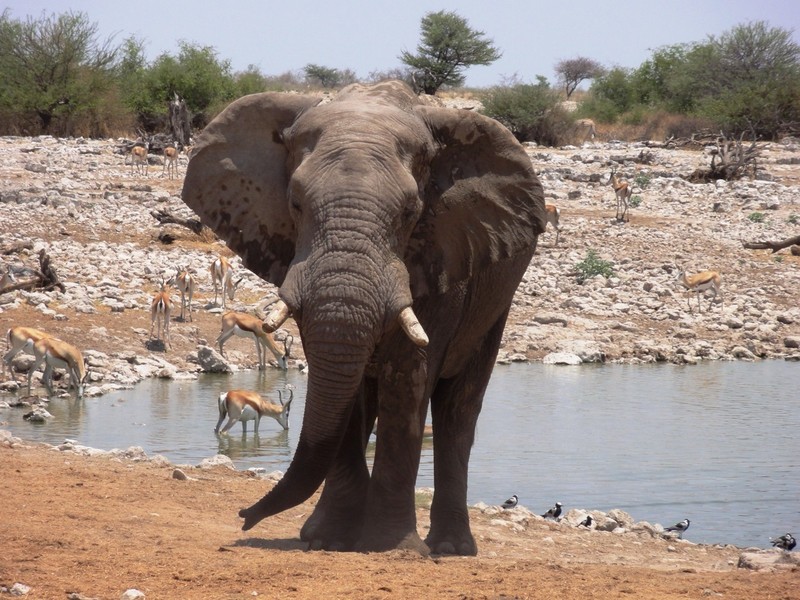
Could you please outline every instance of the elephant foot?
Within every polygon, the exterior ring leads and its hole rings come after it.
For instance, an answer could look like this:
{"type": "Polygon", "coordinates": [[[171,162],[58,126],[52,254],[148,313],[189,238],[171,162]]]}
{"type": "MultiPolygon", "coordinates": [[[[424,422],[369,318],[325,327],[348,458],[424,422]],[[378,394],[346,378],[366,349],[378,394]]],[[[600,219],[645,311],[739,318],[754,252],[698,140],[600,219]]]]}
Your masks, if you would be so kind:
{"type": "Polygon", "coordinates": [[[431,553],[439,555],[452,555],[473,556],[477,555],[477,545],[470,531],[468,529],[465,533],[445,532],[438,534],[432,530],[424,542],[430,547],[431,553]]]}
{"type": "Polygon", "coordinates": [[[385,538],[371,538],[363,537],[356,546],[356,551],[363,552],[382,552],[392,550],[405,550],[415,552],[422,556],[430,556],[431,550],[427,544],[420,538],[416,531],[412,531],[398,539],[393,537],[385,538]]]}
{"type": "Polygon", "coordinates": [[[331,512],[318,505],[316,509],[303,525],[300,532],[301,540],[309,542],[309,550],[316,550],[347,551],[353,550],[361,529],[359,516],[353,514],[339,517],[333,516],[331,512]]]}

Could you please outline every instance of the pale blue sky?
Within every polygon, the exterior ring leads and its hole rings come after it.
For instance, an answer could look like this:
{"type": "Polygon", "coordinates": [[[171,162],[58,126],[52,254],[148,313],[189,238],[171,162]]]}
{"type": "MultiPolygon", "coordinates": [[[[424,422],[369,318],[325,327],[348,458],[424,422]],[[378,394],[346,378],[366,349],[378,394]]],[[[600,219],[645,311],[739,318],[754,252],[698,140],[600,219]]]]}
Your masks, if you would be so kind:
{"type": "Polygon", "coordinates": [[[82,11],[97,25],[103,38],[113,34],[119,43],[131,34],[144,41],[149,60],[164,52],[177,54],[177,40],[215,47],[220,59],[230,59],[234,70],[242,70],[252,63],[268,76],[301,69],[308,63],[355,71],[362,78],[376,70],[382,71],[402,66],[398,56],[403,49],[415,52],[420,36],[420,19],[429,11],[452,10],[468,20],[471,27],[484,32],[504,54],[490,67],[470,67],[466,72],[468,86],[488,87],[514,75],[530,83],[540,74],[555,82],[554,65],[561,60],[583,55],[607,66],[637,67],[661,46],[705,40],[709,34],[717,36],[739,24],[759,20],[794,31],[794,39],[800,43],[800,0],[606,0],[575,0],[544,2],[517,0],[472,0],[450,1],[396,0],[385,2],[370,0],[307,1],[233,0],[227,2],[196,0],[10,0],[4,5],[15,19],[55,12],[82,11]]]}

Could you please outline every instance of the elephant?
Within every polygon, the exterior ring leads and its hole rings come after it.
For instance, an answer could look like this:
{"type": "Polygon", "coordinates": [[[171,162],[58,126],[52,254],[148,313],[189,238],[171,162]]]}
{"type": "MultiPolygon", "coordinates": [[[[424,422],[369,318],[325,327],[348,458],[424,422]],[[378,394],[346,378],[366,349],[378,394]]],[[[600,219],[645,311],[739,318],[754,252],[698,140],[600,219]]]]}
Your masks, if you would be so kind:
{"type": "Polygon", "coordinates": [[[247,531],[263,519],[303,503],[324,484],[320,498],[299,532],[311,549],[354,551],[414,550],[420,553],[475,555],[478,550],[470,528],[467,504],[468,463],[478,417],[515,291],[529,264],[546,221],[542,187],[523,148],[503,125],[477,113],[431,105],[398,80],[368,86],[353,83],[328,100],[312,94],[260,93],[238,98],[213,119],[197,138],[182,189],[182,200],[239,255],[247,268],[278,287],[279,300],[264,321],[264,331],[273,331],[289,317],[295,319],[309,366],[306,404],[298,446],[283,478],[255,504],[238,512],[247,531]],[[429,404],[434,438],[434,485],[429,532],[423,543],[417,529],[414,492],[429,404]],[[377,418],[377,441],[371,473],[365,457],[367,442],[377,418]]]}

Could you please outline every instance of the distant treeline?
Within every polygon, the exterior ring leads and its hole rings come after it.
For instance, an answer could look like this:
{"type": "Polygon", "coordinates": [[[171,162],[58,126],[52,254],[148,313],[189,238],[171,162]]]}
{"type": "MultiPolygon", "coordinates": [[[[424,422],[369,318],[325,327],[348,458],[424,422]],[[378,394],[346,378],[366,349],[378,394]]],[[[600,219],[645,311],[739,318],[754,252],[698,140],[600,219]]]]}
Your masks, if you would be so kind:
{"type": "MultiPolygon", "coordinates": [[[[96,25],[83,13],[70,12],[16,20],[7,9],[0,17],[0,135],[37,135],[105,137],[140,131],[155,133],[168,131],[168,105],[177,95],[186,102],[195,131],[201,128],[230,101],[243,95],[265,91],[304,90],[340,86],[359,80],[354,72],[310,64],[300,71],[268,76],[254,66],[234,73],[229,60],[218,58],[215,48],[177,41],[175,54],[165,52],[152,61],[145,59],[144,43],[132,36],[119,43],[99,39],[96,25]]],[[[689,127],[705,124],[732,134],[747,132],[768,140],[787,133],[800,133],[800,47],[792,40],[792,32],[755,21],[701,42],[654,49],[651,58],[635,69],[611,68],[595,76],[588,91],[581,94],[578,112],[560,111],[557,126],[549,123],[565,96],[542,76],[534,83],[507,81],[492,88],[470,91],[484,102],[486,113],[502,120],[519,138],[558,144],[572,119],[584,116],[609,125],[637,127],[675,114],[689,127]]],[[[409,70],[400,68],[368,74],[367,82],[391,77],[409,79],[409,70]]]]}

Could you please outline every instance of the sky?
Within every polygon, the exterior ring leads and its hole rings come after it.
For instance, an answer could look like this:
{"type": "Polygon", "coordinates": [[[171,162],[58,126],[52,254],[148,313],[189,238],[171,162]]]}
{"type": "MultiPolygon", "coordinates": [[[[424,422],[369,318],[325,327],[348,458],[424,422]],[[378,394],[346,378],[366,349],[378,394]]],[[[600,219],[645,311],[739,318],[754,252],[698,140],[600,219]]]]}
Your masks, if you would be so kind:
{"type": "Polygon", "coordinates": [[[442,10],[453,11],[468,21],[470,27],[484,33],[504,55],[490,66],[476,66],[465,69],[467,87],[489,87],[514,78],[524,82],[535,82],[539,74],[556,83],[555,64],[562,60],[586,56],[606,67],[638,68],[657,48],[680,43],[701,42],[752,21],[766,21],[770,26],[793,30],[793,39],[800,44],[800,0],[575,0],[544,2],[529,0],[469,0],[432,2],[420,0],[363,0],[313,1],[231,0],[227,2],[195,0],[129,0],[124,2],[104,0],[6,0],[4,7],[13,19],[38,18],[44,13],[84,12],[97,27],[101,41],[111,36],[118,44],[131,35],[143,42],[149,61],[165,52],[177,56],[179,41],[215,48],[219,60],[229,60],[234,71],[241,71],[254,64],[266,76],[300,71],[307,63],[354,71],[359,78],[367,78],[371,72],[403,67],[398,55],[405,49],[415,54],[420,37],[420,21],[427,13],[442,10]]]}

